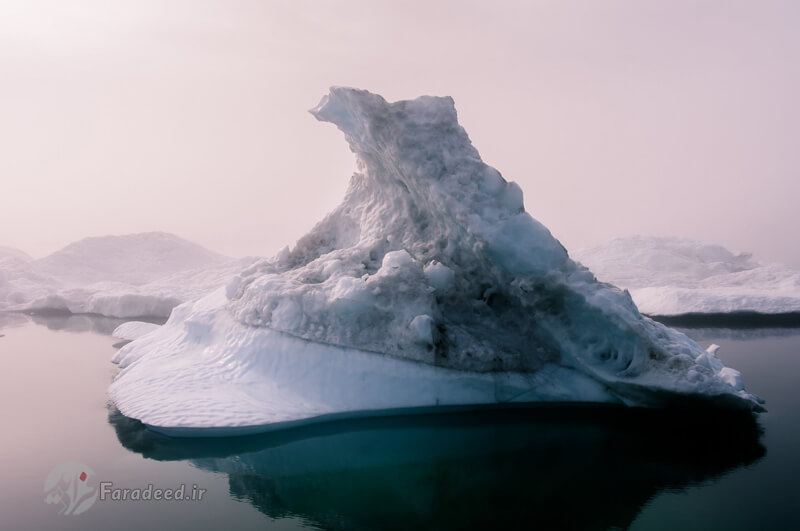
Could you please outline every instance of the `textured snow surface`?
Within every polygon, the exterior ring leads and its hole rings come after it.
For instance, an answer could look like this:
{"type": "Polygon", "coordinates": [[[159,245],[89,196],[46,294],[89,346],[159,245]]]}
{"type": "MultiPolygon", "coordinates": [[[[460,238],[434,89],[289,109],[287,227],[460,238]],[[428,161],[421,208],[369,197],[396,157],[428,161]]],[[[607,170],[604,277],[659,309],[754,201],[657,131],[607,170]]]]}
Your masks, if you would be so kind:
{"type": "MultiPolygon", "coordinates": [[[[252,327],[236,322],[225,309],[227,302],[223,291],[177,308],[167,325],[122,348],[114,359],[123,369],[110,388],[110,397],[123,413],[157,428],[243,428],[304,420],[325,415],[415,407],[547,401],[565,401],[620,402],[602,384],[587,376],[556,365],[549,365],[534,373],[484,372],[459,371],[368,352],[303,340],[268,328],[252,327]],[[165,348],[170,342],[178,348],[165,348]]],[[[166,431],[178,435],[186,435],[180,431],[166,431]]],[[[214,435],[226,435],[227,431],[218,431],[214,435]]]]}
{"type": "Polygon", "coordinates": [[[740,311],[750,311],[768,314],[800,312],[800,272],[779,264],[761,264],[746,253],[735,254],[720,246],[707,244],[687,239],[636,236],[615,239],[605,244],[577,251],[572,256],[591,269],[599,279],[629,290],[640,311],[650,315],[677,315],[689,313],[724,313],[740,311]]]}
{"type": "Polygon", "coordinates": [[[110,236],[83,239],[39,260],[25,260],[15,256],[0,257],[0,310],[26,311],[55,310],[73,313],[90,313],[114,317],[167,317],[177,304],[195,299],[217,288],[252,262],[253,258],[236,260],[219,255],[171,234],[155,232],[118,236],[110,236]]]}
{"type": "Polygon", "coordinates": [[[129,321],[120,325],[112,331],[112,336],[119,339],[128,340],[135,340],[151,332],[160,328],[160,325],[152,323],[139,321],[129,321]]]}
{"type": "Polygon", "coordinates": [[[359,171],[352,178],[343,202],[294,246],[249,267],[212,296],[176,308],[165,326],[122,348],[115,359],[124,368],[110,387],[110,395],[122,413],[163,429],[259,426],[310,419],[328,414],[424,406],[554,400],[605,401],[647,406],[709,402],[726,407],[759,409],[758,401],[721,363],[686,336],[641,316],[628,294],[608,284],[599,283],[587,269],[572,261],[546,228],[525,212],[520,188],[483,163],[457,119],[452,98],[427,97],[392,103],[366,91],[335,87],[312,112],[319,120],[333,122],[344,134],[358,160],[359,171]]]}

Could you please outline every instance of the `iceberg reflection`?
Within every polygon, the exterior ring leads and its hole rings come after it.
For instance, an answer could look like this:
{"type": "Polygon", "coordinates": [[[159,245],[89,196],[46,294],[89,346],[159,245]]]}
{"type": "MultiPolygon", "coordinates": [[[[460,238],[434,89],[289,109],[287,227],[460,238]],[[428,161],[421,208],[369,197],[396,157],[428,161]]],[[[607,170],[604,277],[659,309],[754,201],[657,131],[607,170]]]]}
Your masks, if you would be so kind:
{"type": "Polygon", "coordinates": [[[645,503],[664,489],[679,490],[759,460],[766,453],[759,440],[762,431],[749,413],[706,411],[647,410],[601,406],[547,406],[349,420],[253,436],[212,439],[172,439],[149,431],[140,423],[112,410],[108,418],[123,446],[155,460],[188,460],[201,469],[228,475],[231,496],[249,503],[271,518],[296,517],[313,526],[338,529],[405,529],[414,528],[460,529],[473,527],[603,529],[628,526],[645,503]]]}
{"type": "Polygon", "coordinates": [[[42,310],[35,312],[29,312],[25,314],[18,314],[28,317],[35,323],[46,327],[50,330],[72,332],[92,332],[102,335],[110,335],[121,324],[134,320],[150,322],[157,324],[163,324],[166,319],[145,317],[139,318],[123,318],[109,317],[93,314],[72,314],[68,312],[49,310],[42,310]]]}

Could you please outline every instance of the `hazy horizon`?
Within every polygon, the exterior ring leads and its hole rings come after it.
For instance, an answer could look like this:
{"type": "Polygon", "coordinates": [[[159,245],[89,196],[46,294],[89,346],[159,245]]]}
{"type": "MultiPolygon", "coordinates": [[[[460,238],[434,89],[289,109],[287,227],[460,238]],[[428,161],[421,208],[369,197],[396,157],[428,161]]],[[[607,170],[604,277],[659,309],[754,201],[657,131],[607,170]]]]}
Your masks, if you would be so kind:
{"type": "Polygon", "coordinates": [[[757,259],[800,266],[800,247],[791,227],[798,227],[800,113],[794,101],[800,88],[800,4],[789,2],[585,2],[545,3],[409,2],[394,5],[365,2],[76,2],[0,0],[0,115],[0,141],[5,148],[0,199],[0,244],[41,257],[83,237],[153,231],[171,232],[228,256],[270,255],[304,234],[342,199],[355,163],[340,132],[307,114],[331,85],[357,86],[397,101],[425,94],[453,96],[461,121],[484,160],[524,190],[526,209],[571,250],[630,234],[686,237],[754,253],[757,259]]]}

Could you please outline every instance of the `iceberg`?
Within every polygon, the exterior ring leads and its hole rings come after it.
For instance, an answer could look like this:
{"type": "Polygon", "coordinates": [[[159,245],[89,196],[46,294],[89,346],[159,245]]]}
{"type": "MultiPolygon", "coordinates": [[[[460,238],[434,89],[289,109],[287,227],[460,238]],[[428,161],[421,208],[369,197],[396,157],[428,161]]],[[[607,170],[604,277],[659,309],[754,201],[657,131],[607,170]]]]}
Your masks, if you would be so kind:
{"type": "Polygon", "coordinates": [[[218,254],[171,234],[153,232],[125,235],[88,238],[75,242],[44,258],[33,260],[20,252],[13,253],[0,250],[0,310],[31,312],[53,311],[76,314],[92,314],[123,318],[147,317],[152,318],[167,318],[174,307],[207,294],[252,263],[256,258],[233,259],[218,254]]]}
{"type": "Polygon", "coordinates": [[[40,272],[60,279],[73,286],[108,281],[137,285],[145,284],[172,274],[196,268],[206,268],[229,262],[230,258],[216,253],[172,234],[161,232],[142,233],[85,238],[69,245],[35,262],[36,269],[40,272]]]}
{"type": "Polygon", "coordinates": [[[655,316],[674,316],[686,314],[724,314],[736,312],[752,312],[771,315],[800,312],[800,272],[779,264],[761,264],[748,253],[733,253],[723,247],[682,238],[633,236],[615,239],[605,244],[579,250],[574,253],[576,259],[590,268],[602,280],[628,290],[641,312],[655,316]]]}
{"type": "Polygon", "coordinates": [[[40,291],[38,295],[27,302],[13,306],[13,310],[31,312],[54,310],[75,314],[93,314],[111,317],[128,318],[168,318],[173,308],[184,302],[196,299],[212,291],[235,275],[252,262],[253,257],[227,261],[219,265],[181,271],[141,285],[135,285],[122,282],[98,282],[82,286],[61,287],[47,291],[40,291]]]}
{"type": "Polygon", "coordinates": [[[342,131],[359,164],[342,203],[293,246],[247,268],[214,293],[175,308],[165,325],[119,349],[113,360],[122,368],[108,390],[119,412],[167,434],[182,436],[250,433],[346,416],[374,415],[428,408],[540,402],[598,402],[645,407],[702,406],[759,411],[762,400],[746,391],[739,374],[684,335],[642,316],[627,292],[597,281],[588,269],[573,261],[550,231],[525,211],[520,187],[483,162],[458,120],[452,98],[423,96],[414,100],[389,103],[377,94],[335,86],[311,112],[319,120],[333,123],[342,131]]]}
{"type": "Polygon", "coordinates": [[[60,281],[46,274],[37,271],[30,260],[23,259],[16,256],[0,257],[0,311],[21,309],[28,303],[34,300],[45,298],[63,285],[60,281]]]}

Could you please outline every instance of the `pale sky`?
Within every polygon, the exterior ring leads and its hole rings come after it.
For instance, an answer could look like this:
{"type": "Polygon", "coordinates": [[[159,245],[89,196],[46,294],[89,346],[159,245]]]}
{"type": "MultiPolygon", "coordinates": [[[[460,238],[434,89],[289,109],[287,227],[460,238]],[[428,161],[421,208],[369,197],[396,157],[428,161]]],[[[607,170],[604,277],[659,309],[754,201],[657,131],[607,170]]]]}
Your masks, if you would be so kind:
{"type": "Polygon", "coordinates": [[[228,255],[271,254],[300,237],[341,200],[354,167],[354,160],[340,132],[307,114],[331,85],[355,85],[396,101],[425,94],[454,96],[459,117],[485,161],[524,189],[526,209],[571,250],[626,234],[685,236],[756,253],[757,258],[800,266],[800,109],[800,1],[606,1],[474,2],[288,1],[0,0],[0,245],[15,247],[39,257],[86,236],[161,230],[174,233],[228,255]]]}

